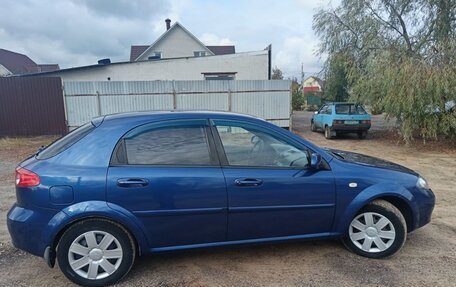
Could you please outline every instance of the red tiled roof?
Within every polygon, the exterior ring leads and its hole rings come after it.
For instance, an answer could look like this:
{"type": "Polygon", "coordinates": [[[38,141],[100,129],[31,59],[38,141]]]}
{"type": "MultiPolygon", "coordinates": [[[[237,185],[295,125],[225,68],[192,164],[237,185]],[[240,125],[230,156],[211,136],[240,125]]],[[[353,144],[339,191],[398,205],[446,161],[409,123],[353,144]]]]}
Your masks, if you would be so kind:
{"type": "Polygon", "coordinates": [[[305,86],[303,89],[304,93],[313,92],[319,92],[321,91],[319,87],[317,86],[305,86]]]}
{"type": "Polygon", "coordinates": [[[136,60],[149,46],[150,45],[133,45],[131,46],[130,57],[130,61],[132,62],[136,60]]]}
{"type": "Polygon", "coordinates": [[[39,69],[36,63],[27,56],[22,54],[3,49],[0,49],[0,63],[13,74],[25,74],[30,73],[39,72],[39,69]]]}
{"type": "Polygon", "coordinates": [[[216,55],[234,54],[235,54],[235,46],[231,45],[227,45],[223,46],[205,46],[210,50],[216,55]]]}

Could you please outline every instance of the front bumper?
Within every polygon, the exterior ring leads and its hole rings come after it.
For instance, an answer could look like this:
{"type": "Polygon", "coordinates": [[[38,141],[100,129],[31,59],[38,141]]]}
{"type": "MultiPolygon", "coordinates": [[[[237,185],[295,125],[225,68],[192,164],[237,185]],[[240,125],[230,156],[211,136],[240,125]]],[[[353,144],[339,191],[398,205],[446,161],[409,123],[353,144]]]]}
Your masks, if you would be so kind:
{"type": "Polygon", "coordinates": [[[333,131],[340,132],[351,132],[366,131],[370,129],[371,125],[369,124],[358,124],[354,125],[340,124],[333,124],[331,128],[333,131]]]}
{"type": "Polygon", "coordinates": [[[432,214],[435,204],[435,196],[431,189],[429,190],[425,196],[421,196],[418,202],[419,202],[417,206],[417,211],[418,211],[415,217],[415,222],[413,230],[417,229],[427,224],[431,221],[432,214]]]}
{"type": "Polygon", "coordinates": [[[49,222],[57,212],[53,210],[35,208],[37,209],[29,209],[21,207],[16,204],[10,209],[7,215],[7,226],[14,246],[25,251],[37,256],[43,257],[47,246],[49,245],[49,238],[43,238],[42,235],[49,222]]]}

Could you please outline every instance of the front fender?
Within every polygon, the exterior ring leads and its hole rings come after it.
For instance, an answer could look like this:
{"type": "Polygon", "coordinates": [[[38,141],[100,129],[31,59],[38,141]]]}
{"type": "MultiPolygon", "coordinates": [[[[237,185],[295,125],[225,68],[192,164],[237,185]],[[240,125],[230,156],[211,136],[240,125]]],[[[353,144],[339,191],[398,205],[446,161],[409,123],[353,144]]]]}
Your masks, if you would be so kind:
{"type": "Polygon", "coordinates": [[[130,231],[136,240],[139,248],[139,252],[149,249],[147,238],[144,232],[144,226],[136,218],[133,214],[116,205],[116,209],[111,208],[105,201],[88,201],[86,202],[82,202],[66,207],[52,218],[42,233],[42,238],[41,242],[43,242],[42,250],[49,246],[53,248],[56,246],[57,242],[55,242],[59,233],[72,223],[85,218],[98,217],[109,219],[120,224],[130,231]]]}
{"type": "Polygon", "coordinates": [[[411,208],[411,210],[416,210],[414,205],[414,195],[408,190],[402,186],[398,184],[394,183],[378,183],[367,188],[358,193],[346,207],[340,216],[338,216],[338,221],[335,222],[334,232],[342,234],[345,234],[348,229],[348,227],[352,220],[359,211],[366,205],[376,199],[389,196],[392,197],[396,197],[402,200],[408,204],[411,208]]]}

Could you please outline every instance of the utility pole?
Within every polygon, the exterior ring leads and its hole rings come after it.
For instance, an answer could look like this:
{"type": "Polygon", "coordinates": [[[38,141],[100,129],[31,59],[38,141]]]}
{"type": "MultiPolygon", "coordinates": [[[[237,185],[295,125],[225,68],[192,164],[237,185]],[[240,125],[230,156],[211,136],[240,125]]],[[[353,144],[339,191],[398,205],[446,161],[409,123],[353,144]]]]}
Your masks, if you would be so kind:
{"type": "Polygon", "coordinates": [[[304,78],[303,61],[301,64],[301,86],[303,84],[304,78]]]}

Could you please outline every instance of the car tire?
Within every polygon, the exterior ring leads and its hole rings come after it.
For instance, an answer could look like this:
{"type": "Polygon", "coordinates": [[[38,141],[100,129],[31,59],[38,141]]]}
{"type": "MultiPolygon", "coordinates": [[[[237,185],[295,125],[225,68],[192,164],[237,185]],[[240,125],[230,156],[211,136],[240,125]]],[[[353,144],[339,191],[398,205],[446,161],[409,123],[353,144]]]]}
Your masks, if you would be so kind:
{"type": "Polygon", "coordinates": [[[324,130],[324,135],[326,139],[331,139],[333,138],[331,134],[331,130],[330,130],[329,126],[326,126],[324,130]]]}
{"type": "Polygon", "coordinates": [[[314,122],[312,120],[311,125],[311,130],[312,132],[316,132],[317,130],[314,122]]]}
{"type": "Polygon", "coordinates": [[[383,200],[375,200],[364,207],[352,220],[345,235],[342,240],[344,244],[348,249],[357,254],[365,257],[377,259],[384,258],[392,255],[402,248],[406,240],[407,230],[406,222],[401,212],[395,206],[388,202],[383,200]]]}
{"type": "Polygon", "coordinates": [[[365,139],[367,136],[367,131],[361,131],[363,132],[358,132],[358,138],[361,139],[365,139]]]}
{"type": "Polygon", "coordinates": [[[118,224],[102,219],[88,219],[74,224],[65,231],[61,238],[57,247],[57,257],[59,266],[61,270],[67,278],[78,285],[89,286],[104,286],[114,284],[123,278],[130,270],[133,265],[136,254],[136,250],[134,241],[128,231],[118,224]]]}

